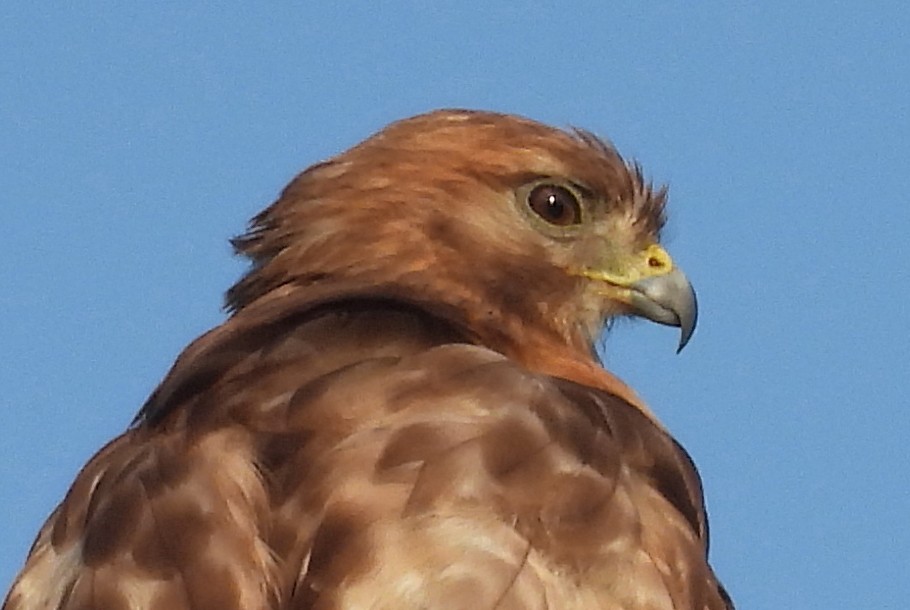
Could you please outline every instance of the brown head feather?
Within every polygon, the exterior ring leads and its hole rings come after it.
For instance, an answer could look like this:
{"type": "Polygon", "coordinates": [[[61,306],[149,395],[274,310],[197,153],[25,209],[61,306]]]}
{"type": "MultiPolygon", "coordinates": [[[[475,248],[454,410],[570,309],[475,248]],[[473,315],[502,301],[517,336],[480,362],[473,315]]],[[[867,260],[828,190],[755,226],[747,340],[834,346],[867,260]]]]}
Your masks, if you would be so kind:
{"type": "Polygon", "coordinates": [[[284,283],[308,284],[357,275],[378,268],[376,256],[392,254],[396,264],[423,266],[432,255],[428,248],[459,248],[469,245],[441,224],[440,216],[459,216],[489,204],[482,196],[506,193],[535,178],[562,174],[594,192],[607,204],[630,207],[642,232],[658,237],[665,220],[666,188],[655,189],[645,180],[639,164],[626,162],[611,144],[584,130],[561,131],[526,119],[487,112],[442,110],[400,121],[337,157],[314,165],[296,177],[276,202],[253,219],[247,232],[231,241],[238,253],[250,259],[253,266],[227,293],[226,307],[234,313],[284,283]],[[420,228],[433,240],[423,248],[409,247],[407,236],[420,240],[420,228]],[[359,242],[350,243],[356,233],[359,242]]]}
{"type": "Polygon", "coordinates": [[[663,221],[664,190],[655,191],[644,180],[637,165],[626,163],[611,145],[582,130],[563,132],[523,118],[484,112],[442,110],[397,122],[343,154],[309,168],[294,179],[274,204],[254,218],[247,233],[233,240],[237,252],[251,259],[251,270],[227,292],[227,309],[236,313],[281,286],[313,287],[361,282],[369,291],[386,290],[405,300],[448,304],[467,313],[471,327],[525,335],[532,327],[582,351],[591,352],[590,337],[579,338],[577,328],[551,328],[553,319],[565,323],[578,317],[570,305],[577,300],[577,279],[552,266],[540,242],[530,238],[526,226],[515,226],[514,191],[534,179],[557,178],[568,180],[593,193],[603,206],[619,208],[633,219],[632,227],[645,238],[656,242],[663,221]]]}

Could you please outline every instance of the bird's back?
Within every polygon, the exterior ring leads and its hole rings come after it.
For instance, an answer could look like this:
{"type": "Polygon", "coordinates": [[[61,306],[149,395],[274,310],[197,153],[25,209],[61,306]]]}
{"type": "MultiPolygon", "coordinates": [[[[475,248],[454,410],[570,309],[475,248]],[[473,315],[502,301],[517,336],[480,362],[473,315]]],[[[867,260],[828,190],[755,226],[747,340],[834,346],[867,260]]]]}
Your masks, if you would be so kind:
{"type": "Polygon", "coordinates": [[[5,610],[48,608],[567,608],[726,608],[728,602],[706,562],[706,528],[699,479],[685,452],[638,409],[604,392],[530,372],[494,351],[464,343],[455,329],[409,308],[389,304],[352,302],[347,305],[242,325],[234,318],[190,347],[145,407],[136,425],[101,451],[83,470],[62,504],[49,519],[4,606],[5,610]]]}

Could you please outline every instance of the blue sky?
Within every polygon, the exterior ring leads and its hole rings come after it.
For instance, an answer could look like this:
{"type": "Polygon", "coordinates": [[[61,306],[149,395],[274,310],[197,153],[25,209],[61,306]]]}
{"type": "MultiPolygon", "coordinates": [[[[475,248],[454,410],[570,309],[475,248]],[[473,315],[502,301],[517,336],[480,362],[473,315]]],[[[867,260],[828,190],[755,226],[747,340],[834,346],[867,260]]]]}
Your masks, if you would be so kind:
{"type": "Polygon", "coordinates": [[[607,340],[606,364],[636,387],[693,455],[704,477],[711,519],[713,563],[741,608],[904,608],[910,592],[910,455],[908,433],[910,221],[910,11],[904,3],[699,2],[500,3],[463,1],[432,3],[340,3],[330,8],[302,8],[303,4],[222,2],[217,9],[173,1],[127,7],[121,2],[92,2],[50,7],[21,2],[0,6],[0,343],[0,509],[4,513],[0,551],[0,588],[7,589],[40,525],[83,464],[105,441],[120,432],[187,342],[223,319],[220,295],[244,268],[230,253],[227,238],[238,233],[296,172],[359,141],[391,120],[438,107],[474,107],[519,113],[558,125],[580,125],[612,139],[623,152],[640,160],[652,178],[671,184],[669,248],[700,292],[700,326],[686,351],[675,356],[675,331],[647,323],[620,323],[607,340]]]}

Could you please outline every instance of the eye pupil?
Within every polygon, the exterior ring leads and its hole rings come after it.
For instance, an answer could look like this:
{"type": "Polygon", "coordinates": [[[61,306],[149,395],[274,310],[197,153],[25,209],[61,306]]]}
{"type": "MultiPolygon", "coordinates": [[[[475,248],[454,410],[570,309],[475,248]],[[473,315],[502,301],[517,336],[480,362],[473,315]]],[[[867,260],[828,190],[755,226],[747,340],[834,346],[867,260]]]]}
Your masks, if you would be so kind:
{"type": "Polygon", "coordinates": [[[563,226],[581,223],[581,210],[579,202],[573,192],[562,186],[545,184],[534,187],[528,195],[528,205],[535,213],[550,224],[563,226]]]}
{"type": "Polygon", "coordinates": [[[552,218],[557,220],[565,215],[566,211],[565,205],[561,202],[556,199],[552,194],[548,200],[548,215],[552,218]]]}

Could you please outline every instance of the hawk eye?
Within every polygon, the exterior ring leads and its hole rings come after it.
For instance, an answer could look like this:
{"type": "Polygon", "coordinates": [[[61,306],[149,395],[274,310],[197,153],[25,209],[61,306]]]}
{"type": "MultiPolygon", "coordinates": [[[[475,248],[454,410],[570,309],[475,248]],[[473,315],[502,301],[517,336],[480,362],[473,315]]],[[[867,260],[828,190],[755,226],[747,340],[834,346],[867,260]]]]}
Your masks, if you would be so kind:
{"type": "Polygon", "coordinates": [[[581,223],[582,217],[581,207],[577,197],[572,191],[565,187],[551,184],[542,184],[533,188],[528,195],[527,199],[528,205],[535,213],[548,223],[559,226],[567,226],[581,223]]]}

